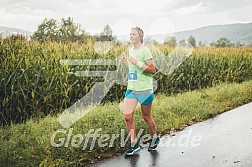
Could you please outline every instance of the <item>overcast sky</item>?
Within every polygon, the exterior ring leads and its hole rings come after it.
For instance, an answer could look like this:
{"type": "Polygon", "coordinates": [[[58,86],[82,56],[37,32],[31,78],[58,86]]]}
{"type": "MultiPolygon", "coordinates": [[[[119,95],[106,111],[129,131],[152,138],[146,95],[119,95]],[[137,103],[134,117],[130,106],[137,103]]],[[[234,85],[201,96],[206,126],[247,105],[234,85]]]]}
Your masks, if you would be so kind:
{"type": "Polygon", "coordinates": [[[129,34],[130,28],[136,25],[142,27],[147,35],[157,34],[163,34],[193,29],[208,25],[236,23],[243,23],[252,22],[252,0],[0,0],[0,26],[18,28],[28,30],[33,32],[42,21],[44,18],[53,18],[59,21],[61,18],[65,18],[69,16],[73,18],[75,22],[81,24],[86,31],[93,33],[101,31],[105,24],[109,24],[116,35],[125,35],[129,34]]]}

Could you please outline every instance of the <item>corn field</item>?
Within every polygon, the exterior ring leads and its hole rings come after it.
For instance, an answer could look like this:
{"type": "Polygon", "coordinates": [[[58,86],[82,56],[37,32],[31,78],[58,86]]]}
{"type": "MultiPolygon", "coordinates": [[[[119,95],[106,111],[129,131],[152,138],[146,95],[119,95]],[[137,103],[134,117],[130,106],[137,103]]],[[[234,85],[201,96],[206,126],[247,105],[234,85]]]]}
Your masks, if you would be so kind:
{"type": "MultiPolygon", "coordinates": [[[[107,67],[103,66],[94,67],[61,65],[59,60],[66,59],[116,59],[128,47],[117,45],[105,55],[100,55],[95,52],[92,42],[85,44],[71,43],[67,44],[50,42],[46,43],[38,43],[34,41],[16,40],[6,40],[0,39],[0,121],[1,125],[5,125],[22,122],[32,117],[38,118],[46,115],[59,113],[70,106],[83,96],[88,93],[94,83],[103,81],[103,77],[79,77],[75,75],[69,75],[70,71],[97,69],[102,70],[112,70],[117,67],[111,66],[107,67]]],[[[158,73],[153,77],[158,80],[158,86],[157,93],[163,93],[167,95],[175,93],[181,93],[186,91],[208,87],[224,82],[241,82],[252,79],[252,47],[225,48],[199,47],[194,49],[192,55],[185,61],[169,76],[158,73]]],[[[109,92],[103,100],[103,102],[123,100],[122,99],[127,87],[117,84],[111,88],[109,92]]],[[[157,46],[163,53],[168,54],[171,52],[172,48],[162,45],[157,46]]]]}

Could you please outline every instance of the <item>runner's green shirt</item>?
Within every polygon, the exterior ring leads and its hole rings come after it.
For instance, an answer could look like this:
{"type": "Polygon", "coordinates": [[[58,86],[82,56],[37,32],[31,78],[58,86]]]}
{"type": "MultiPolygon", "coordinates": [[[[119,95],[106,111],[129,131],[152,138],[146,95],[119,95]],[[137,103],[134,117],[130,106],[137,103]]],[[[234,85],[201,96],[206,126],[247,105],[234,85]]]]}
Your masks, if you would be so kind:
{"type": "MultiPolygon", "coordinates": [[[[137,75],[137,81],[132,81],[128,79],[128,84],[127,89],[129,90],[142,91],[146,90],[153,89],[153,74],[145,72],[136,65],[134,65],[129,62],[128,61],[128,66],[129,72],[132,72],[136,71],[137,75]]],[[[135,51],[133,47],[129,49],[129,56],[131,56],[135,58],[139,61],[145,64],[145,61],[153,58],[151,53],[149,49],[146,46],[142,45],[139,49],[136,50],[135,51]]]]}

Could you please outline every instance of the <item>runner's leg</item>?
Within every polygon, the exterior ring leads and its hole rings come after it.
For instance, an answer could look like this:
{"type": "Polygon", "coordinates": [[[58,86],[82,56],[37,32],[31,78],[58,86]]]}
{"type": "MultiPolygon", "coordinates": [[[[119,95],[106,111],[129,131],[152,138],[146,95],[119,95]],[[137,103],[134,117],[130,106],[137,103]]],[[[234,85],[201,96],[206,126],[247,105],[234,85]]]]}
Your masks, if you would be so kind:
{"type": "Polygon", "coordinates": [[[141,105],[142,115],[142,116],[146,122],[152,134],[152,136],[156,136],[157,134],[156,128],[155,126],[155,122],[152,117],[151,115],[151,111],[152,103],[150,103],[146,105],[141,105]]]}
{"type": "Polygon", "coordinates": [[[125,98],[124,101],[124,116],[128,132],[130,133],[131,141],[132,142],[136,142],[137,138],[136,140],[136,133],[135,126],[133,120],[134,112],[138,103],[137,99],[135,99],[125,98]]]}

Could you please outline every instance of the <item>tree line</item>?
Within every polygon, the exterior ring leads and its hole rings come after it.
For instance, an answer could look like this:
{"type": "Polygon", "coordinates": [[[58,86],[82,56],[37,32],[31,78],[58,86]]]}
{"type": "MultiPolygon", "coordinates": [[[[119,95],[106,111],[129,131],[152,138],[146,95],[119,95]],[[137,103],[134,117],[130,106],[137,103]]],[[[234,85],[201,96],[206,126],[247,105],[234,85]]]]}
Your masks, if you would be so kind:
{"type": "Polygon", "coordinates": [[[54,19],[44,19],[42,23],[40,25],[39,24],[37,29],[31,37],[32,40],[36,40],[42,42],[52,41],[61,42],[77,42],[84,43],[88,41],[88,40],[97,41],[112,41],[117,39],[109,25],[105,25],[103,29],[100,34],[91,35],[90,33],[86,32],[84,28],[81,27],[81,25],[74,22],[73,18],[69,17],[67,18],[62,18],[60,22],[56,22],[58,21],[54,19]]]}
{"type": "MultiPolygon", "coordinates": [[[[210,46],[219,47],[224,47],[241,46],[246,46],[243,43],[239,42],[238,42],[235,44],[231,42],[231,41],[224,37],[222,37],[215,42],[211,42],[210,45],[210,46]]],[[[171,47],[173,47],[177,46],[178,43],[185,42],[185,39],[182,40],[177,43],[176,37],[174,36],[167,36],[165,39],[163,44],[167,45],[171,47]]],[[[200,40],[197,46],[196,41],[196,40],[194,36],[190,35],[188,39],[187,38],[187,42],[191,44],[193,47],[200,46],[206,46],[206,44],[205,44],[201,41],[200,40]]]]}
{"type": "MultiPolygon", "coordinates": [[[[31,40],[35,40],[41,42],[46,42],[50,41],[67,43],[65,42],[74,42],[85,43],[88,41],[94,42],[97,41],[114,41],[119,42],[116,35],[114,35],[112,29],[108,24],[104,26],[102,31],[98,34],[92,35],[88,32],[79,24],[74,22],[73,18],[69,17],[67,18],[63,18],[58,22],[58,20],[45,18],[42,23],[38,25],[37,29],[31,37],[31,40]]],[[[223,37],[214,42],[210,43],[210,46],[219,47],[243,46],[245,45],[239,42],[235,44],[231,42],[231,41],[224,37],[223,37]]],[[[164,41],[163,44],[168,46],[173,47],[182,42],[186,42],[186,39],[180,40],[178,43],[175,36],[167,36],[164,41]]],[[[187,41],[194,47],[199,46],[203,46],[207,45],[200,41],[199,41],[197,46],[196,40],[194,36],[190,35],[187,41]]],[[[12,35],[8,38],[12,40],[25,39],[25,37],[19,34],[15,35],[12,35]]],[[[155,40],[151,41],[155,44],[159,43],[155,40]]]]}

